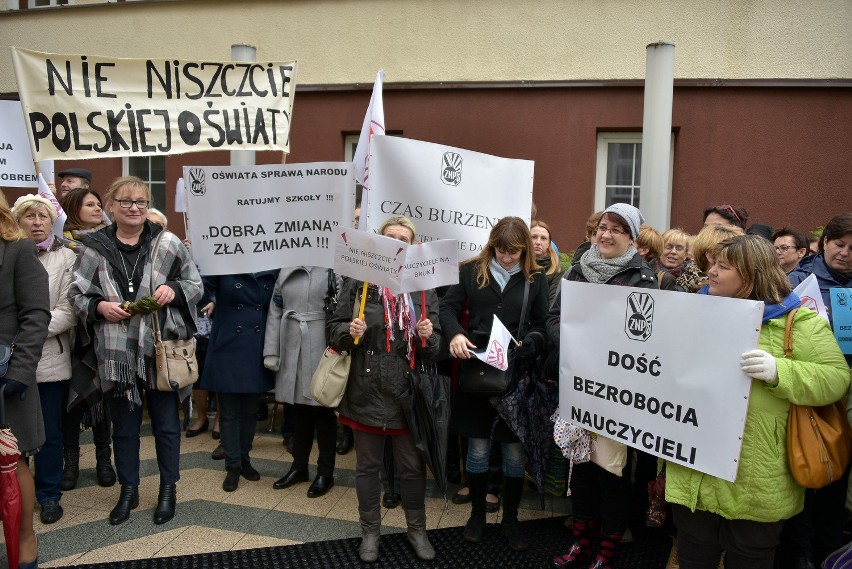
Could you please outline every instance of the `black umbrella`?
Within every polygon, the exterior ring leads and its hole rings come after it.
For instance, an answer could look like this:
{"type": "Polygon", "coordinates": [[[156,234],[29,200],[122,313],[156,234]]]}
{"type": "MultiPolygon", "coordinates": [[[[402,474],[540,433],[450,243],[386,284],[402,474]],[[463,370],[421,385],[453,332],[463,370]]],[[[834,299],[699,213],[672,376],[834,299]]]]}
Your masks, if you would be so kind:
{"type": "Polygon", "coordinates": [[[553,428],[550,418],[558,404],[558,391],[555,385],[545,382],[542,376],[540,364],[536,361],[517,366],[514,371],[516,382],[514,388],[502,396],[490,398],[498,414],[521,442],[525,450],[534,481],[541,492],[544,488],[545,475],[553,433],[553,428]]]}
{"type": "Polygon", "coordinates": [[[450,377],[438,373],[435,365],[421,366],[408,371],[410,389],[399,398],[415,443],[423,455],[424,460],[431,471],[440,490],[446,497],[447,489],[447,456],[450,408],[450,377]]]}

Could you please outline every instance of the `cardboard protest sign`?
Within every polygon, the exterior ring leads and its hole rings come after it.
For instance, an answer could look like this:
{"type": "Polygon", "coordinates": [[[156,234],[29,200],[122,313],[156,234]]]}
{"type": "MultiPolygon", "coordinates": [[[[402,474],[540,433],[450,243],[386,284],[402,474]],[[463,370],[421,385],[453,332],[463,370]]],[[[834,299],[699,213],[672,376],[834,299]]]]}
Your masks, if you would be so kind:
{"type": "Polygon", "coordinates": [[[453,239],[458,241],[460,259],[465,260],[478,254],[487,241],[491,228],[502,217],[510,215],[521,217],[529,224],[532,196],[534,163],[530,161],[502,158],[463,149],[397,137],[373,135],[371,143],[370,177],[370,197],[366,213],[362,211],[362,217],[367,216],[367,227],[374,228],[391,216],[401,215],[412,219],[418,230],[415,240],[425,242],[441,239],[453,239]]]}
{"type": "Polygon", "coordinates": [[[37,178],[20,101],[0,100],[0,186],[9,187],[22,187],[31,188],[37,186],[37,178]]]}
{"type": "Polygon", "coordinates": [[[450,240],[411,245],[393,238],[350,228],[341,228],[338,233],[333,270],[339,274],[388,288],[394,293],[421,291],[458,282],[458,267],[457,242],[450,240]]]}
{"type": "Polygon", "coordinates": [[[628,287],[561,281],[560,370],[560,417],[608,438],[727,481],[735,481],[752,380],[740,370],[740,355],[757,346],[763,311],[763,302],[628,287]],[[684,341],[684,323],[689,323],[689,341],[684,341]]]}
{"type": "Polygon", "coordinates": [[[831,288],[830,293],[831,311],[834,333],[842,352],[847,355],[852,354],[852,288],[831,288]]]}
{"type": "Polygon", "coordinates": [[[66,159],[156,155],[217,150],[279,150],[289,153],[289,138],[297,62],[223,62],[202,60],[109,58],[89,54],[77,55],[52,54],[13,48],[13,60],[33,155],[39,160],[54,158],[66,159]]]}
{"type": "Polygon", "coordinates": [[[334,255],[333,243],[338,226],[351,223],[355,197],[354,169],[352,163],[332,162],[235,167],[184,167],[183,173],[188,217],[188,235],[192,244],[191,250],[202,275],[247,273],[292,266],[311,266],[332,267],[334,255]]]}

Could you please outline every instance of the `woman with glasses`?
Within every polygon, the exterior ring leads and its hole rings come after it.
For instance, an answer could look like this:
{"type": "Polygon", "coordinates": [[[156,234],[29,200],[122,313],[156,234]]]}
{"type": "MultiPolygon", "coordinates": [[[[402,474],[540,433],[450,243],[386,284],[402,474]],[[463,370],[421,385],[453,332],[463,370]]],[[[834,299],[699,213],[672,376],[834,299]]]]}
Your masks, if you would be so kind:
{"type": "MultiPolygon", "coordinates": [[[[626,453],[622,453],[623,444],[599,435],[596,440],[596,456],[624,455],[624,463],[609,470],[592,461],[574,465],[571,483],[573,517],[571,544],[567,552],[553,560],[553,566],[561,569],[589,567],[590,560],[594,569],[613,569],[617,549],[627,528],[627,498],[629,473],[625,473],[626,453]]],[[[634,246],[644,220],[640,211],[631,205],[618,203],[608,207],[601,217],[596,231],[597,241],[566,274],[566,280],[600,284],[639,287],[654,289],[658,288],[656,275],[634,246]]],[[[547,329],[551,342],[556,346],[560,346],[561,290],[550,309],[547,319],[547,329]]]]}
{"type": "MultiPolygon", "coordinates": [[[[75,375],[69,383],[68,403],[63,426],[63,472],[60,487],[64,492],[76,488],[79,474],[80,440],[81,421],[84,415],[88,415],[96,451],[96,475],[99,486],[110,487],[116,483],[116,475],[112,465],[111,428],[108,406],[102,402],[101,394],[93,391],[82,395],[75,387],[77,379],[89,384],[90,380],[80,377],[86,375],[90,376],[97,373],[96,357],[93,351],[92,334],[86,331],[87,323],[78,323],[73,333],[72,352],[72,365],[75,375]]],[[[83,248],[81,241],[83,236],[107,227],[100,196],[93,190],[86,188],[77,188],[69,191],[61,198],[61,204],[67,216],[63,230],[63,238],[66,246],[77,254],[83,248]]]]}
{"type": "MultiPolygon", "coordinates": [[[[820,567],[827,554],[840,547],[844,543],[843,530],[847,515],[845,503],[849,474],[848,469],[839,480],[821,489],[805,491],[804,511],[785,522],[779,552],[783,557],[784,567],[820,567]]],[[[826,225],[819,242],[820,253],[804,259],[797,269],[786,275],[794,288],[811,274],[815,274],[832,327],[836,324],[831,302],[831,289],[849,289],[852,285],[852,211],[834,216],[826,225]]],[[[852,366],[852,354],[845,354],[846,364],[852,366]]]]}
{"type": "MultiPolygon", "coordinates": [[[[522,343],[514,351],[515,365],[536,365],[536,359],[546,346],[545,319],[549,298],[547,279],[536,262],[536,255],[526,223],[518,217],[504,217],[493,226],[487,243],[479,255],[461,265],[459,283],[450,287],[441,302],[440,315],[441,327],[449,341],[450,355],[461,360],[460,375],[476,372],[463,364],[472,357],[470,350],[486,350],[495,315],[514,336],[522,325],[522,336],[516,339],[522,343]],[[470,316],[466,326],[462,326],[462,312],[467,304],[470,316]]],[[[511,548],[517,551],[529,549],[529,544],[518,523],[518,511],[525,475],[525,455],[523,446],[516,435],[498,415],[490,400],[491,394],[469,393],[459,389],[454,393],[450,423],[450,431],[469,438],[466,469],[471,499],[471,514],[464,530],[464,540],[473,544],[482,541],[486,523],[486,499],[491,442],[500,442],[503,460],[503,518],[501,529],[511,548]]]]}
{"type": "Polygon", "coordinates": [[[744,231],[746,230],[749,215],[748,211],[742,206],[734,206],[730,204],[723,204],[706,208],[703,215],[703,222],[704,226],[713,225],[729,225],[738,227],[744,231]]]}
{"type": "Polygon", "coordinates": [[[788,275],[797,268],[804,257],[809,254],[809,241],[807,235],[795,229],[789,227],[785,227],[775,231],[772,235],[771,239],[774,245],[777,256],[782,269],[788,275]]]}
{"type": "MultiPolygon", "coordinates": [[[[710,251],[707,295],[755,300],[765,303],[757,349],[740,354],[708,354],[708,357],[739,358],[742,371],[751,385],[736,482],[730,482],[672,462],[667,463],[666,499],[672,506],[674,524],[678,530],[678,556],[681,569],[715,569],[724,551],[726,567],[732,569],[772,569],[783,522],[802,510],[805,492],[794,480],[788,466],[786,439],[790,404],[821,406],[837,401],[847,393],[850,381],[849,369],[827,322],[807,308],[799,308],[792,320],[793,348],[792,358],[784,357],[785,329],[790,312],[801,304],[779,266],[771,244],[761,236],[745,235],[725,240],[710,251]]],[[[793,567],[815,567],[811,564],[792,564],[793,567]]],[[[837,502],[843,508],[843,494],[837,502]]]]}
{"type": "Polygon", "coordinates": [[[83,250],[79,257],[70,294],[79,318],[94,327],[98,372],[94,387],[111,394],[110,403],[116,464],[121,490],[118,502],[109,515],[110,524],[116,525],[126,521],[139,502],[140,430],[145,396],[154,437],[160,480],[158,503],[152,519],[156,525],[173,519],[176,503],[176,484],[179,478],[180,432],[179,399],[188,395],[190,388],[179,392],[157,390],[153,337],[153,315],[133,315],[122,308],[124,301],[135,301],[151,295],[160,306],[159,319],[163,339],[189,339],[195,332],[195,306],[202,293],[201,278],[185,247],[178,237],[145,219],[152,197],[149,187],[138,177],[117,178],[107,191],[105,200],[114,224],[82,237],[83,250]]]}

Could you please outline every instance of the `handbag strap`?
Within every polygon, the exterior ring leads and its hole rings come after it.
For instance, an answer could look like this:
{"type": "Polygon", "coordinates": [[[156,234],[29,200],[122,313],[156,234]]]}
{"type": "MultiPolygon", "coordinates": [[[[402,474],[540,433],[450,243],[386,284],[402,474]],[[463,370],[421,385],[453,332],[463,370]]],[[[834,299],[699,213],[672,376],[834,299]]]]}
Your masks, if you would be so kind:
{"type": "Polygon", "coordinates": [[[785,326],[784,343],[784,357],[792,360],[793,349],[792,328],[794,317],[799,308],[795,308],[788,313],[785,326]]]}
{"type": "MultiPolygon", "coordinates": [[[[163,235],[165,231],[161,231],[156,238],[153,246],[150,259],[151,264],[150,275],[150,293],[154,294],[154,286],[155,282],[154,277],[154,261],[158,252],[163,235]]],[[[161,340],[161,333],[158,315],[159,309],[153,312],[154,325],[153,330],[155,343],[159,343],[161,340]]]]}
{"type": "Polygon", "coordinates": [[[334,300],[336,296],[336,280],[334,271],[332,269],[328,269],[327,276],[327,290],[326,297],[327,299],[334,300]]]}
{"type": "Polygon", "coordinates": [[[523,340],[522,333],[523,328],[527,311],[527,307],[530,287],[530,283],[529,280],[525,279],[524,293],[523,298],[522,310],[518,327],[517,338],[518,342],[521,342],[523,340]]]}

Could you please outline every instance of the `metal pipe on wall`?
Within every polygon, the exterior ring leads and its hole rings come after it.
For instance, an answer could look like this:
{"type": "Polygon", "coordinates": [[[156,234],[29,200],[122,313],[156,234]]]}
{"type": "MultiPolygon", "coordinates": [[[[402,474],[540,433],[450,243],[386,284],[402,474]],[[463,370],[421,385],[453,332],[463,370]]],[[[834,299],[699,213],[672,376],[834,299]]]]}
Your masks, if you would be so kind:
{"type": "MultiPolygon", "coordinates": [[[[243,62],[256,62],[256,47],[246,44],[233,44],[231,47],[231,60],[243,62]]],[[[230,164],[233,166],[251,166],[256,164],[256,160],[255,151],[243,150],[232,150],[230,153],[230,164]]]]}
{"type": "Polygon", "coordinates": [[[646,45],[646,71],[645,80],[641,170],[640,208],[648,224],[662,232],[668,228],[671,220],[671,189],[670,185],[673,87],[675,44],[662,41],[646,45]]]}

